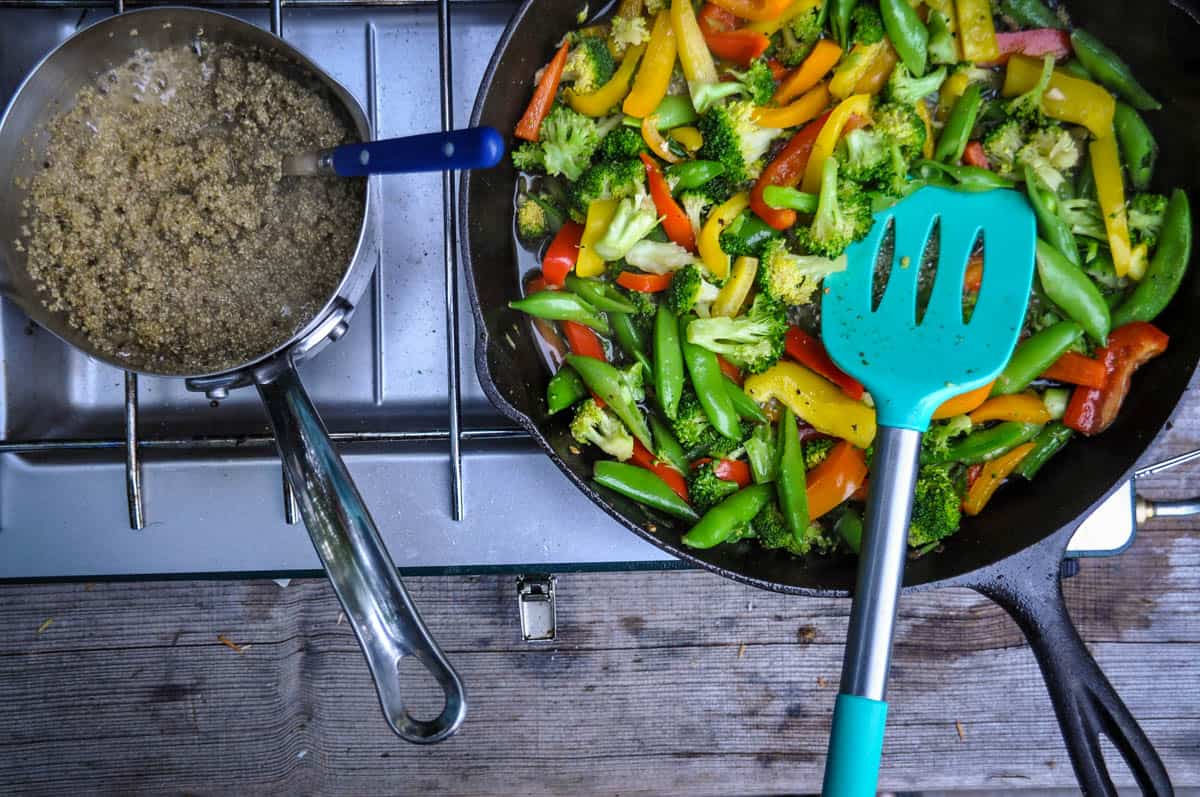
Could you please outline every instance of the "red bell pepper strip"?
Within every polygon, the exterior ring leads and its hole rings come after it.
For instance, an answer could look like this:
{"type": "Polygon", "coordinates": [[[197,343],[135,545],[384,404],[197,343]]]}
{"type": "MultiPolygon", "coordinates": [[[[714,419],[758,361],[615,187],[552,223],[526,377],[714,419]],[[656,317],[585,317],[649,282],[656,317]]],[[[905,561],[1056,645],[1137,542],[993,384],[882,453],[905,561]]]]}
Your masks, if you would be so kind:
{"type": "Polygon", "coordinates": [[[1115,421],[1129,389],[1132,375],[1139,367],[1166,350],[1169,340],[1167,335],[1148,322],[1132,322],[1111,332],[1106,346],[1096,351],[1097,357],[1105,366],[1107,376],[1104,388],[1077,387],[1073,393],[1063,420],[1066,426],[1089,436],[1103,432],[1115,421]]]}
{"type": "Polygon", "coordinates": [[[788,68],[781,63],[778,58],[767,58],[767,69],[771,69],[771,76],[777,80],[783,80],[783,76],[788,73],[788,68]]]}
{"type": "Polygon", "coordinates": [[[591,357],[607,361],[604,348],[597,334],[587,326],[571,321],[561,321],[561,325],[569,346],[574,354],[591,357]]]}
{"type": "Polygon", "coordinates": [[[695,234],[687,215],[672,197],[669,184],[654,159],[648,153],[641,153],[641,158],[645,166],[650,193],[657,211],[662,218],[662,226],[669,239],[680,246],[692,252],[696,250],[695,234]]]}
{"type": "Polygon", "coordinates": [[[543,71],[532,98],[523,115],[516,126],[514,133],[515,137],[530,141],[539,141],[540,125],[552,107],[568,56],[569,43],[564,42],[550,62],[543,71]]]}
{"type": "Polygon", "coordinates": [[[629,290],[647,293],[657,293],[668,289],[674,273],[659,274],[638,274],[624,270],[616,280],[617,284],[629,290]]]}
{"type": "Polygon", "coordinates": [[[719,58],[747,67],[770,47],[770,39],[766,35],[756,31],[742,29],[725,32],[703,34],[705,42],[712,53],[719,58]]]}
{"type": "Polygon", "coordinates": [[[561,288],[568,273],[574,268],[578,255],[583,228],[581,224],[571,221],[566,221],[548,247],[542,263],[542,270],[546,283],[561,288]]]}
{"type": "Polygon", "coordinates": [[[834,383],[851,399],[860,400],[865,392],[862,384],[844,372],[832,361],[821,341],[798,327],[790,326],[785,338],[785,352],[793,359],[834,383]]]}
{"type": "Polygon", "coordinates": [[[795,210],[770,208],[763,199],[765,188],[772,185],[794,187],[803,177],[815,142],[830,115],[826,113],[809,123],[795,134],[773,160],[763,170],[751,192],[750,199],[751,209],[770,226],[778,230],[785,230],[795,223],[797,216],[795,210]]]}
{"type": "Polygon", "coordinates": [[[722,373],[737,384],[741,385],[743,381],[741,371],[734,365],[719,355],[717,355],[718,364],[722,373]]]}
{"type": "Polygon", "coordinates": [[[710,2],[706,2],[697,15],[702,33],[722,33],[732,31],[738,27],[738,19],[733,13],[710,2]]]}
{"type": "MultiPolygon", "coordinates": [[[[715,475],[722,480],[735,482],[741,487],[749,486],[752,482],[752,475],[748,463],[738,460],[721,459],[717,461],[714,470],[715,475]]],[[[691,466],[693,470],[705,464],[713,462],[713,458],[705,457],[692,462],[691,466]]]]}
{"type": "Polygon", "coordinates": [[[634,444],[634,449],[631,461],[637,465],[651,471],[660,478],[678,495],[685,501],[689,500],[686,481],[679,471],[656,458],[641,442],[635,439],[634,444]]]}
{"type": "Polygon", "coordinates": [[[1057,381],[1101,390],[1105,385],[1107,380],[1107,371],[1102,361],[1090,358],[1075,352],[1067,351],[1043,373],[1041,377],[1057,381]]]}
{"type": "Polygon", "coordinates": [[[976,140],[972,140],[967,143],[964,149],[962,160],[967,165],[986,169],[990,169],[990,163],[980,142],[976,140]]]}
{"type": "Polygon", "coordinates": [[[999,54],[996,59],[986,62],[979,62],[976,66],[989,67],[1006,64],[1012,55],[1019,54],[1040,59],[1045,55],[1052,54],[1059,61],[1071,55],[1073,51],[1068,30],[1045,28],[1011,32],[995,33],[996,42],[999,54]]]}

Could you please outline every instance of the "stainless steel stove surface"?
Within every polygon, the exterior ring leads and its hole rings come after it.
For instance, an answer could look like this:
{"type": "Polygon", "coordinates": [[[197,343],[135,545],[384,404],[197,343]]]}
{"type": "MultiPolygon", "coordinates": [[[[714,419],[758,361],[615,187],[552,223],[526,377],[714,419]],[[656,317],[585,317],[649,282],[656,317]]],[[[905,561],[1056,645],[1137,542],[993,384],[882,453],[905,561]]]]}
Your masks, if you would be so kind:
{"type": "MultiPolygon", "coordinates": [[[[217,402],[186,390],[180,380],[142,378],[137,392],[145,529],[132,531],[126,493],[125,383],[123,373],[90,360],[29,323],[15,305],[0,305],[0,550],[0,579],[251,573],[288,575],[318,572],[319,564],[304,528],[287,523],[279,462],[269,444],[267,420],[255,395],[243,389],[217,402]],[[45,440],[72,441],[55,451],[45,440]]],[[[409,572],[502,569],[535,571],[671,566],[677,561],[619,527],[569,484],[543,455],[489,406],[478,385],[471,358],[474,336],[464,290],[459,306],[463,519],[453,519],[447,315],[442,177],[434,174],[383,178],[383,244],[375,302],[365,298],[346,336],[300,368],[329,429],[347,441],[341,450],[400,570],[409,572]]],[[[437,6],[412,2],[401,6],[287,5],[283,33],[378,113],[377,134],[383,137],[437,130],[441,120],[437,6]]],[[[112,13],[111,9],[71,7],[8,7],[0,1],[0,98],[6,101],[30,67],[73,31],[112,13]]],[[[458,126],[464,124],[487,62],[515,3],[458,1],[451,6],[453,112],[458,126]]],[[[1088,550],[1119,550],[1132,535],[1131,490],[1117,495],[1088,550]]],[[[224,9],[263,26],[271,24],[267,9],[224,9]]]]}

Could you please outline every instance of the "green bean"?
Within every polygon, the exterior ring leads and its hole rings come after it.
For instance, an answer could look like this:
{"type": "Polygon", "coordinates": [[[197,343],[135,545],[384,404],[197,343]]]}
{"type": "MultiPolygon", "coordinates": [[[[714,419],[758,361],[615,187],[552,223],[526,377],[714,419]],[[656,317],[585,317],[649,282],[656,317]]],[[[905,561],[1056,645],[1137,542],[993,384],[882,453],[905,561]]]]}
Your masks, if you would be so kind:
{"type": "Polygon", "coordinates": [[[1071,58],[1059,67],[1060,70],[1074,77],[1084,80],[1092,81],[1093,79],[1091,74],[1077,59],[1071,58]]]}
{"type": "Polygon", "coordinates": [[[1073,430],[1056,421],[1047,425],[1034,439],[1034,448],[1025,456],[1014,470],[1014,474],[1028,480],[1033,479],[1044,464],[1067,444],[1073,435],[1073,430]]]}
{"type": "Polygon", "coordinates": [[[1046,28],[1065,28],[1058,16],[1040,0],[999,0],[996,5],[1000,13],[1018,23],[1023,27],[1046,28]]]}
{"type": "Polygon", "coordinates": [[[659,305],[655,319],[654,340],[654,376],[656,393],[660,407],[670,420],[676,417],[685,381],[684,365],[679,332],[679,322],[673,312],[664,303],[659,305]]]}
{"type": "Polygon", "coordinates": [[[999,188],[1013,188],[1014,182],[984,168],[966,165],[953,165],[930,160],[921,160],[916,162],[918,177],[933,184],[946,182],[945,177],[953,179],[951,187],[967,191],[984,191],[999,188]]]}
{"type": "Polygon", "coordinates": [[[1114,52],[1089,33],[1081,29],[1076,29],[1071,34],[1072,46],[1076,57],[1093,76],[1095,80],[1111,90],[1138,110],[1157,110],[1163,106],[1137,81],[1128,65],[1114,52]]]}
{"type": "MultiPolygon", "coordinates": [[[[654,111],[657,121],[657,130],[666,130],[685,125],[697,120],[698,116],[689,97],[685,95],[669,95],[663,99],[654,111]]],[[[640,128],[642,119],[626,115],[623,120],[623,125],[640,128]]]]}
{"type": "Polygon", "coordinates": [[[863,528],[862,519],[858,512],[851,508],[847,508],[842,514],[835,525],[835,530],[856,554],[860,551],[863,528]]]}
{"type": "Polygon", "coordinates": [[[613,337],[623,352],[628,356],[641,364],[647,376],[654,374],[651,363],[646,353],[644,335],[634,322],[632,316],[626,313],[616,312],[608,314],[613,330],[613,337]]]}
{"type": "Polygon", "coordinates": [[[934,160],[955,164],[960,161],[975,124],[982,102],[981,86],[977,83],[971,83],[955,103],[938,139],[934,153],[934,160]]]}
{"type": "Polygon", "coordinates": [[[742,418],[764,424],[770,421],[756,401],[749,397],[739,385],[727,376],[723,375],[725,385],[735,412],[742,418]]]}
{"type": "Polygon", "coordinates": [[[700,160],[692,160],[670,165],[665,170],[667,176],[675,179],[675,190],[682,190],[698,188],[724,173],[726,167],[721,163],[716,161],[700,160]]]}
{"type": "Polygon", "coordinates": [[[683,544],[691,548],[704,549],[710,548],[725,541],[739,529],[749,523],[770,500],[772,491],[770,485],[754,485],[745,488],[728,497],[707,512],[700,520],[682,539],[683,544]]]}
{"type": "Polygon", "coordinates": [[[745,448],[753,479],[756,484],[768,483],[776,479],[778,467],[778,455],[775,437],[769,424],[761,424],[756,426],[751,436],[745,443],[745,448]]]}
{"type": "Polygon", "coordinates": [[[1192,223],[1189,200],[1184,190],[1176,189],[1170,197],[1159,233],[1157,247],[1144,276],[1129,296],[1113,313],[1113,326],[1121,326],[1134,321],[1149,321],[1155,318],[1169,303],[1179,288],[1190,261],[1192,241],[1192,223]]]}
{"type": "Polygon", "coordinates": [[[1083,271],[1045,241],[1039,239],[1036,248],[1037,269],[1041,284],[1047,298],[1069,318],[1078,323],[1093,340],[1102,346],[1106,343],[1111,322],[1109,310],[1103,296],[1095,284],[1083,271]]]}
{"type": "Polygon", "coordinates": [[[902,62],[915,77],[923,77],[927,65],[929,33],[914,7],[906,0],[881,0],[879,5],[884,27],[891,42],[902,62]]]}
{"type": "Polygon", "coordinates": [[[610,334],[610,327],[604,316],[597,312],[595,308],[572,292],[544,290],[532,294],[520,300],[509,302],[509,307],[539,318],[558,321],[572,321],[583,324],[605,335],[610,334]]]}
{"type": "Polygon", "coordinates": [[[763,193],[763,201],[772,209],[789,209],[806,214],[816,213],[818,203],[818,195],[804,192],[792,187],[770,185],[766,187],[763,193]]]}
{"type": "Polygon", "coordinates": [[[724,384],[722,373],[715,354],[704,347],[689,343],[686,336],[686,328],[695,317],[690,315],[680,319],[679,339],[685,365],[698,398],[712,426],[723,436],[738,439],[741,435],[740,422],[724,384]]]}
{"type": "Polygon", "coordinates": [[[690,466],[689,461],[682,447],[667,424],[651,413],[649,421],[655,444],[654,452],[657,457],[671,465],[682,473],[687,473],[690,466]]]}
{"type": "Polygon", "coordinates": [[[806,473],[804,457],[795,415],[789,407],[785,407],[780,423],[778,448],[780,457],[776,487],[781,511],[788,526],[798,543],[802,541],[809,522],[809,514],[806,490],[806,473]]]}
{"type": "Polygon", "coordinates": [[[1117,102],[1113,119],[1115,132],[1125,165],[1130,177],[1130,182],[1137,191],[1146,191],[1152,178],[1158,154],[1158,145],[1152,133],[1138,112],[1130,106],[1122,102],[1117,102]]]}
{"type": "Polygon", "coordinates": [[[635,306],[609,283],[594,279],[580,277],[570,272],[565,279],[565,285],[567,289],[597,309],[607,311],[623,313],[632,313],[636,311],[635,306]]]}
{"type": "Polygon", "coordinates": [[[830,22],[830,27],[834,38],[843,50],[848,49],[850,31],[851,27],[851,18],[859,0],[826,0],[830,22]]]}
{"type": "Polygon", "coordinates": [[[649,448],[653,446],[653,440],[646,422],[622,373],[609,363],[592,357],[571,354],[566,357],[567,363],[578,372],[586,386],[610,408],[642,444],[649,448]]]}
{"type": "Polygon", "coordinates": [[[1014,422],[1003,422],[994,426],[971,433],[952,444],[942,456],[929,464],[941,464],[960,462],[967,465],[978,464],[991,460],[1034,438],[1042,428],[1040,424],[1034,424],[1014,422]]]}
{"type": "Polygon", "coordinates": [[[1024,165],[1024,174],[1028,199],[1035,212],[1042,237],[1074,265],[1081,266],[1082,262],[1070,225],[1060,216],[1058,196],[1039,178],[1030,166],[1024,165]]]}
{"type": "Polygon", "coordinates": [[[1044,329],[1021,342],[997,379],[992,390],[992,395],[1006,395],[1020,392],[1043,373],[1083,335],[1083,327],[1072,321],[1063,321],[1044,329]]]}
{"type": "Polygon", "coordinates": [[[571,406],[581,399],[587,396],[587,390],[579,376],[572,368],[563,365],[551,378],[547,386],[546,396],[549,414],[554,414],[571,406]]]}
{"type": "Polygon", "coordinates": [[[699,517],[695,511],[660,478],[651,471],[633,465],[605,460],[595,461],[593,478],[599,484],[642,504],[684,520],[695,521],[699,517]]]}

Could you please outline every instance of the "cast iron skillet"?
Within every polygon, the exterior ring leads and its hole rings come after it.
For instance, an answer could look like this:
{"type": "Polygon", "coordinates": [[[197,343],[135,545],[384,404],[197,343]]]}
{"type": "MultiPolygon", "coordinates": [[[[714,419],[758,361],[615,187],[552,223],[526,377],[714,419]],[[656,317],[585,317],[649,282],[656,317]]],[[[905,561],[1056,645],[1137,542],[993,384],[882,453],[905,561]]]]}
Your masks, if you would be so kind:
{"type": "MultiPolygon", "coordinates": [[[[1117,794],[1104,762],[1099,736],[1104,733],[1120,751],[1144,792],[1169,795],[1172,786],[1159,757],[1080,639],[1066,612],[1058,576],[1064,548],[1081,518],[1120,485],[1179,403],[1200,357],[1200,336],[1191,333],[1190,311],[1200,296],[1200,275],[1193,266],[1175,300],[1156,322],[1172,337],[1167,352],[1140,370],[1119,420],[1102,437],[1075,441],[1032,482],[1007,486],[983,515],[968,520],[942,553],[909,562],[904,582],[909,590],[958,585],[974,588],[1002,605],[1023,629],[1043,672],[1077,776],[1087,794],[1117,794]]],[[[680,530],[632,502],[592,484],[589,452],[573,453],[565,414],[548,417],[544,397],[548,376],[526,317],[507,308],[507,302],[520,297],[522,270],[536,263],[514,243],[512,202],[516,175],[509,162],[491,170],[463,174],[460,229],[477,332],[476,363],[482,386],[492,403],[526,430],[574,484],[622,525],[669,553],[730,578],[764,589],[799,595],[846,596],[855,582],[854,562],[849,557],[798,561],[746,542],[697,551],[680,546],[680,530]]],[[[1188,0],[1155,0],[1138,4],[1136,12],[1120,0],[1080,3],[1073,18],[1123,54],[1165,109],[1147,115],[1161,145],[1157,191],[1177,186],[1200,198],[1200,168],[1189,120],[1200,118],[1200,58],[1193,47],[1200,16],[1188,0]]],[[[525,0],[506,28],[482,83],[470,123],[511,131],[530,97],[533,73],[547,61],[564,32],[578,26],[579,3],[525,0]]]]}

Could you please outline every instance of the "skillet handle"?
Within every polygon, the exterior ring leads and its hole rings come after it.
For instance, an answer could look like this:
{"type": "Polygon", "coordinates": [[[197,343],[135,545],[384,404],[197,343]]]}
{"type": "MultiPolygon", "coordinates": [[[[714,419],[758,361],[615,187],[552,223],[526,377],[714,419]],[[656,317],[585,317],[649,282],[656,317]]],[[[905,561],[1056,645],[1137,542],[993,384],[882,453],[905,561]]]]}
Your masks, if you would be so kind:
{"type": "Polygon", "coordinates": [[[315,547],[362,648],[375,682],[385,717],[396,734],[412,743],[432,743],[444,740],[456,732],[466,713],[466,698],[462,682],[426,629],[400,580],[395,567],[363,501],[291,364],[256,385],[269,414],[284,468],[296,494],[300,510],[315,547]],[[415,656],[443,688],[446,703],[440,715],[431,720],[416,719],[407,711],[400,676],[400,661],[408,655],[415,656]]]}
{"type": "Polygon", "coordinates": [[[1083,642],[1069,617],[1063,596],[1059,571],[1062,550],[1044,548],[1058,541],[1061,535],[1057,535],[1019,555],[1028,567],[1011,568],[974,588],[1000,605],[1013,617],[1027,638],[1044,677],[1079,784],[1084,794],[1117,797],[1118,791],[1110,777],[1099,738],[1104,733],[1121,754],[1144,794],[1162,797],[1175,794],[1170,779],[1156,751],[1083,642]]]}

